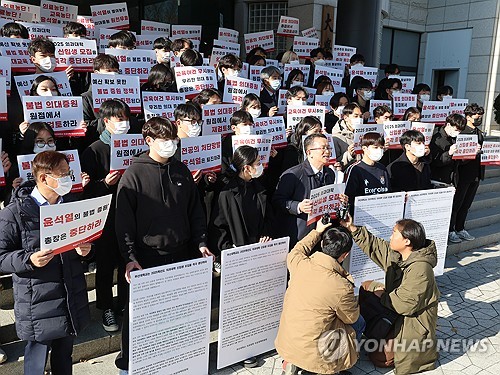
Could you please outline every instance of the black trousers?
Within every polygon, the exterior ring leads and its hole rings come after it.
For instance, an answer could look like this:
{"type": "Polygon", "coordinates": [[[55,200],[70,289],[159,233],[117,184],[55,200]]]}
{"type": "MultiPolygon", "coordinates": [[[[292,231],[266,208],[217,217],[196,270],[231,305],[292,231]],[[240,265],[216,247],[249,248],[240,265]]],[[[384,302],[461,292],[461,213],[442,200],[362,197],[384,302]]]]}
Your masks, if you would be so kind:
{"type": "Polygon", "coordinates": [[[121,311],[125,307],[128,293],[128,285],[125,279],[125,266],[124,261],[120,254],[117,241],[114,230],[104,230],[102,237],[97,240],[94,244],[95,248],[96,270],[96,307],[102,310],[113,309],[113,277],[115,267],[118,267],[117,279],[118,297],[118,302],[117,311],[121,311]]]}
{"type": "MultiPolygon", "coordinates": [[[[121,338],[121,346],[120,351],[115,360],[116,367],[123,370],[128,370],[129,360],[129,316],[128,297],[127,300],[127,304],[123,316],[121,338]]],[[[149,261],[139,261],[139,263],[143,269],[180,262],[195,258],[194,253],[186,246],[185,250],[169,256],[163,256],[148,260],[149,261]]],[[[201,253],[198,252],[200,257],[201,253]]]]}
{"type": "Polygon", "coordinates": [[[472,204],[476,194],[479,184],[479,180],[471,181],[466,181],[464,182],[459,180],[456,189],[453,202],[451,218],[450,223],[450,231],[460,231],[464,229],[465,223],[467,216],[469,210],[472,204]]]}
{"type": "Polygon", "coordinates": [[[51,373],[54,375],[72,375],[72,366],[73,336],[68,336],[46,342],[28,341],[25,348],[24,365],[24,375],[43,375],[49,351],[51,348],[51,373]]]}

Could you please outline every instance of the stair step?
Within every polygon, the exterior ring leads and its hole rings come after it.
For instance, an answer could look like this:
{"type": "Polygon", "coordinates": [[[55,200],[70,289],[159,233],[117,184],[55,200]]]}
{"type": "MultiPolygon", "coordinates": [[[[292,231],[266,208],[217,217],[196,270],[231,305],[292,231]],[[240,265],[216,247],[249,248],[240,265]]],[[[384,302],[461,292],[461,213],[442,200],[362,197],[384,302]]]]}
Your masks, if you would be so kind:
{"type": "Polygon", "coordinates": [[[476,238],[474,241],[462,241],[461,243],[455,244],[448,243],[447,256],[463,252],[495,243],[500,242],[500,223],[494,223],[494,224],[478,228],[471,229],[469,233],[476,238]]]}
{"type": "Polygon", "coordinates": [[[485,170],[485,177],[486,179],[490,178],[499,177],[500,175],[500,167],[488,166],[487,166],[485,170]]]}
{"type": "Polygon", "coordinates": [[[472,204],[470,211],[481,210],[496,206],[500,206],[500,192],[490,191],[492,192],[488,192],[477,194],[473,203],[472,204]]]}
{"type": "Polygon", "coordinates": [[[486,192],[490,192],[494,191],[495,192],[500,193],[500,177],[495,177],[491,178],[488,178],[483,181],[480,182],[477,193],[480,194],[486,192]]]}
{"type": "Polygon", "coordinates": [[[495,223],[500,223],[500,206],[496,206],[492,207],[488,207],[480,210],[471,210],[467,216],[466,227],[467,230],[486,226],[491,225],[495,223]]]}

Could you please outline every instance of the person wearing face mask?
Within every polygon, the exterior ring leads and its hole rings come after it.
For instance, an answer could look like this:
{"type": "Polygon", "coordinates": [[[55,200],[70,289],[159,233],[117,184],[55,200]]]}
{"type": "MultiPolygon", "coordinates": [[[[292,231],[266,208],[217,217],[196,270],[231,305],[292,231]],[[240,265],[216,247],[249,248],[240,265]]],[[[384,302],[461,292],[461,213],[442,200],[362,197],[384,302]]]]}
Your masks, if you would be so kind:
{"type": "MultiPolygon", "coordinates": [[[[88,87],[90,84],[90,72],[74,72],[73,76],[71,77],[70,82],[71,90],[74,96],[80,96],[83,92],[87,91],[88,87]]],[[[71,21],[67,22],[63,28],[63,34],[64,38],[81,39],[87,39],[87,31],[86,27],[82,24],[78,22],[71,21]]]]}
{"type": "Polygon", "coordinates": [[[299,62],[299,58],[298,56],[295,52],[291,51],[287,51],[285,52],[284,52],[280,62],[283,66],[286,64],[298,64],[299,62]]]}
{"type": "Polygon", "coordinates": [[[350,103],[343,107],[342,117],[332,129],[332,134],[334,142],[337,158],[340,162],[344,170],[357,159],[357,156],[354,149],[354,131],[355,127],[363,123],[362,113],[358,104],[354,103],[350,103]]]}
{"type": "Polygon", "coordinates": [[[396,78],[392,78],[387,80],[387,87],[385,91],[386,94],[384,100],[389,100],[393,101],[393,95],[401,93],[402,87],[402,81],[396,78]]]}
{"type": "Polygon", "coordinates": [[[363,67],[365,64],[365,57],[361,54],[357,53],[353,55],[352,55],[350,59],[350,63],[345,65],[344,72],[344,76],[342,80],[341,86],[346,88],[346,94],[350,97],[354,96],[353,95],[353,87],[352,89],[351,84],[350,69],[352,68],[363,67]]]}
{"type": "Polygon", "coordinates": [[[375,91],[374,99],[381,100],[385,97],[385,91],[388,86],[388,82],[389,76],[398,75],[400,74],[400,69],[398,65],[396,64],[388,64],[384,69],[385,77],[379,82],[375,91]]]}
{"type": "Polygon", "coordinates": [[[417,107],[420,111],[421,110],[424,102],[426,101],[430,101],[431,99],[431,90],[430,86],[424,83],[419,83],[414,86],[412,93],[417,95],[417,107]]]}
{"type": "MultiPolygon", "coordinates": [[[[47,38],[43,37],[39,37],[33,40],[32,40],[28,47],[28,53],[30,57],[30,61],[35,65],[35,74],[49,73],[54,71],[57,63],[55,56],[55,46],[53,42],[47,38]]],[[[65,70],[68,79],[72,78],[74,74],[74,70],[71,65],[65,70]]]]}
{"type": "Polygon", "coordinates": [[[356,95],[352,98],[352,102],[358,104],[362,112],[362,117],[365,121],[370,118],[370,114],[369,110],[370,106],[370,101],[373,97],[373,88],[372,83],[368,80],[359,76],[353,77],[352,87],[356,95]]]}
{"type": "Polygon", "coordinates": [[[450,226],[449,241],[455,243],[461,242],[463,240],[472,242],[475,238],[464,229],[468,213],[474,199],[481,180],[484,180],[485,174],[485,166],[481,166],[481,148],[484,141],[484,136],[480,129],[484,112],[484,108],[475,103],[471,103],[464,110],[466,122],[466,126],[459,134],[472,135],[477,135],[478,141],[477,153],[475,159],[463,160],[457,160],[455,174],[453,181],[456,189],[453,202],[450,226]]]}
{"type": "Polygon", "coordinates": [[[290,72],[285,83],[285,88],[289,89],[295,86],[299,86],[303,87],[304,85],[304,76],[303,72],[299,69],[294,69],[290,71],[290,72]]]}
{"type": "Polygon", "coordinates": [[[226,79],[234,77],[238,77],[239,74],[243,66],[243,64],[240,58],[233,54],[229,54],[222,57],[219,61],[217,66],[218,80],[218,89],[223,95],[225,88],[225,83],[226,79]]]}
{"type": "MultiPolygon", "coordinates": [[[[306,60],[306,64],[311,66],[311,73],[315,72],[314,71],[315,66],[321,66],[325,65],[324,49],[320,47],[314,49],[310,51],[310,59],[306,60]]],[[[313,86],[314,78],[314,74],[309,74],[309,77],[307,83],[307,87],[311,87],[313,86]]]]}
{"type": "Polygon", "coordinates": [[[445,85],[438,88],[436,94],[436,100],[438,101],[442,101],[445,99],[451,99],[454,91],[452,87],[448,85],[445,85]]]}
{"type": "Polygon", "coordinates": [[[379,162],[384,154],[385,139],[378,133],[371,132],[363,135],[361,141],[361,147],[363,152],[362,159],[349,166],[346,171],[344,178],[346,184],[345,193],[348,197],[350,214],[354,215],[354,205],[356,196],[362,196],[387,193],[391,191],[391,187],[389,175],[384,165],[379,162]]]}
{"type": "Polygon", "coordinates": [[[24,353],[24,375],[42,375],[44,371],[49,351],[51,349],[51,369],[53,374],[72,374],[72,354],[74,338],[81,333],[90,321],[90,316],[84,270],[82,266],[82,258],[88,255],[91,250],[91,243],[81,243],[72,250],[57,255],[44,247],[40,240],[40,207],[61,204],[73,200],[74,196],[68,195],[72,185],[68,160],[65,155],[54,151],[43,151],[33,159],[32,170],[35,180],[24,182],[14,193],[12,202],[0,212],[0,244],[0,274],[14,274],[12,278],[14,285],[14,310],[17,334],[20,339],[26,342],[24,353]]]}
{"type": "Polygon", "coordinates": [[[327,81],[322,81],[324,82],[320,82],[317,86],[317,90],[316,95],[328,95],[328,96],[332,95],[333,96],[335,94],[334,89],[332,83],[327,81]]]}
{"type": "Polygon", "coordinates": [[[416,130],[408,130],[400,137],[400,143],[403,149],[401,156],[388,165],[387,169],[391,179],[391,187],[393,192],[423,190],[432,188],[431,179],[431,170],[430,166],[431,158],[427,156],[430,151],[425,145],[425,138],[423,134],[416,130]]]}
{"type": "Polygon", "coordinates": [[[269,112],[277,113],[277,107],[279,100],[279,90],[282,85],[281,71],[276,67],[272,66],[268,66],[261,70],[262,89],[260,96],[263,117],[268,116],[269,112]]]}
{"type": "MultiPolygon", "coordinates": [[[[119,183],[116,206],[116,224],[115,228],[121,255],[126,263],[126,278],[130,283],[130,272],[135,269],[144,269],[202,257],[213,256],[207,247],[207,233],[206,220],[196,186],[189,170],[183,163],[173,158],[178,146],[177,127],[168,120],[160,117],[154,117],[145,123],[142,134],[150,150],[134,157],[132,164],[125,172],[119,183]]],[[[124,312],[121,351],[114,362],[120,370],[128,370],[129,354],[128,307],[124,312]]]]}
{"type": "Polygon", "coordinates": [[[251,114],[254,121],[260,117],[262,112],[261,108],[261,104],[258,96],[254,94],[247,94],[243,99],[242,105],[241,106],[241,110],[246,111],[251,114]]]}
{"type": "Polygon", "coordinates": [[[124,278],[124,263],[120,255],[114,229],[117,186],[121,176],[119,171],[110,172],[111,144],[111,134],[128,134],[130,127],[129,122],[130,110],[127,104],[117,99],[103,101],[99,110],[99,115],[105,126],[104,130],[101,134],[99,139],[90,145],[81,156],[81,169],[90,176],[91,181],[84,190],[84,197],[91,198],[112,194],[112,202],[102,236],[95,242],[96,252],[96,307],[102,311],[102,326],[108,332],[117,332],[119,328],[116,318],[116,312],[121,312],[125,306],[125,302],[127,294],[127,284],[124,278]],[[113,274],[116,266],[118,266],[118,304],[114,307],[113,298],[113,274]]]}
{"type": "Polygon", "coordinates": [[[421,111],[416,107],[408,107],[405,112],[402,118],[402,121],[419,122],[421,121],[421,111]]]}
{"type": "Polygon", "coordinates": [[[344,107],[349,103],[349,99],[347,95],[341,92],[334,94],[330,99],[330,111],[325,114],[325,129],[327,133],[331,134],[335,126],[340,120],[342,117],[342,112],[344,107]]]}
{"type": "Polygon", "coordinates": [[[233,152],[232,143],[232,135],[249,135],[254,134],[253,124],[254,124],[253,118],[251,114],[246,111],[240,110],[235,112],[234,112],[230,120],[231,129],[234,133],[226,136],[222,141],[222,168],[221,173],[224,174],[231,168],[233,152]]]}
{"type": "Polygon", "coordinates": [[[153,48],[155,52],[158,65],[159,64],[163,64],[170,67],[170,58],[172,54],[171,47],[172,47],[172,43],[170,39],[164,37],[160,37],[155,39],[153,44],[153,48]]]}
{"type": "Polygon", "coordinates": [[[287,105],[296,106],[300,106],[307,105],[307,102],[308,94],[305,88],[301,86],[294,86],[287,90],[287,91],[285,95],[285,98],[287,102],[287,105]]]}

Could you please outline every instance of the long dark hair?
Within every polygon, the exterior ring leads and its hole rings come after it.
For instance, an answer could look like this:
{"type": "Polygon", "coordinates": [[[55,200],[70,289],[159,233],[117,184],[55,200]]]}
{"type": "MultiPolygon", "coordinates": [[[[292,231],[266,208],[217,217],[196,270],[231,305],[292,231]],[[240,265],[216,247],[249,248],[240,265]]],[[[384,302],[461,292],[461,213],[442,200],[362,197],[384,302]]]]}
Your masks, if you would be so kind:
{"type": "Polygon", "coordinates": [[[165,87],[172,84],[174,80],[174,75],[171,69],[163,64],[157,64],[152,67],[148,76],[147,82],[143,85],[142,90],[145,91],[156,91],[160,92],[165,91],[165,87]]]}
{"type": "Polygon", "coordinates": [[[321,121],[317,117],[311,116],[306,116],[300,120],[296,127],[295,131],[291,137],[291,143],[300,150],[302,150],[302,136],[306,135],[308,131],[317,127],[322,127],[321,121]]]}
{"type": "Polygon", "coordinates": [[[20,154],[25,155],[34,153],[34,147],[36,138],[41,130],[45,130],[49,132],[52,137],[56,140],[54,132],[51,126],[44,122],[35,122],[30,124],[25,133],[22,141],[20,150],[20,154]]]}
{"type": "Polygon", "coordinates": [[[39,96],[38,92],[37,94],[37,89],[40,84],[45,81],[48,80],[54,83],[58,96],[61,96],[56,80],[52,77],[44,75],[39,75],[39,76],[35,78],[32,84],[32,86],[30,90],[30,96],[39,96]]]}
{"type": "Polygon", "coordinates": [[[259,157],[258,151],[256,148],[246,145],[244,145],[237,148],[233,154],[232,163],[232,168],[234,172],[239,173],[243,170],[244,166],[248,165],[252,165],[259,157]]]}

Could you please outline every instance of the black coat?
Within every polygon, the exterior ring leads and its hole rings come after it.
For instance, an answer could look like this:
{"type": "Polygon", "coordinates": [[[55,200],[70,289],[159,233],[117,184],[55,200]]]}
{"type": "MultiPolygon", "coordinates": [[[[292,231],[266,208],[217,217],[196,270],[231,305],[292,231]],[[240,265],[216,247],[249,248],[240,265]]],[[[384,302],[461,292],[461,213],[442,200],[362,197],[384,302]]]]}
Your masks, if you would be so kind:
{"type": "Polygon", "coordinates": [[[431,175],[430,162],[429,158],[422,157],[420,160],[423,164],[422,172],[415,168],[408,158],[405,152],[403,152],[400,157],[387,166],[387,170],[389,174],[390,178],[391,191],[395,192],[404,191],[410,191],[423,190],[432,188],[431,179],[431,175]]]}
{"type": "Polygon", "coordinates": [[[430,144],[431,156],[432,160],[430,165],[431,169],[431,175],[432,179],[445,183],[450,184],[453,182],[456,183],[454,180],[456,176],[456,170],[457,164],[456,162],[449,153],[450,146],[455,143],[455,140],[447,135],[443,126],[432,137],[430,144]]]}
{"type": "Polygon", "coordinates": [[[265,87],[263,87],[260,94],[261,110],[261,116],[264,117],[268,116],[269,110],[271,108],[278,105],[279,99],[279,90],[276,90],[274,94],[272,96],[269,92],[265,87]]]}
{"type": "Polygon", "coordinates": [[[298,204],[305,199],[309,199],[311,190],[323,186],[335,183],[335,176],[334,171],[327,167],[323,167],[323,181],[319,181],[317,177],[314,173],[308,159],[304,162],[285,171],[281,177],[272,200],[276,211],[276,222],[281,224],[275,228],[275,237],[290,236],[290,247],[293,247],[296,243],[307,235],[315,227],[315,223],[307,227],[307,213],[298,213],[298,204]]]}
{"type": "Polygon", "coordinates": [[[55,256],[46,266],[39,268],[33,266],[30,260],[31,254],[40,250],[40,207],[30,195],[35,185],[31,180],[20,186],[14,194],[13,201],[4,209],[0,211],[0,273],[12,273],[14,296],[14,310],[17,335],[21,340],[32,341],[44,341],[56,339],[80,333],[90,321],[90,316],[84,271],[78,254],[74,251],[69,251],[55,256]]]}
{"type": "Polygon", "coordinates": [[[220,251],[237,246],[242,246],[258,242],[261,236],[271,236],[272,209],[268,203],[264,188],[258,181],[254,180],[246,182],[234,175],[219,195],[218,202],[214,207],[209,234],[212,251],[216,248],[220,251]],[[244,200],[247,198],[254,201],[258,214],[256,218],[251,218],[244,209],[244,200]]]}
{"type": "MultiPolygon", "coordinates": [[[[469,182],[475,181],[477,179],[484,180],[485,174],[485,166],[481,164],[481,153],[477,154],[475,159],[463,160],[459,160],[457,164],[457,177],[460,181],[469,182]]],[[[464,130],[460,134],[474,135],[474,134],[478,136],[478,142],[481,146],[484,141],[484,137],[480,129],[476,127],[472,128],[467,125],[464,130]]]]}

